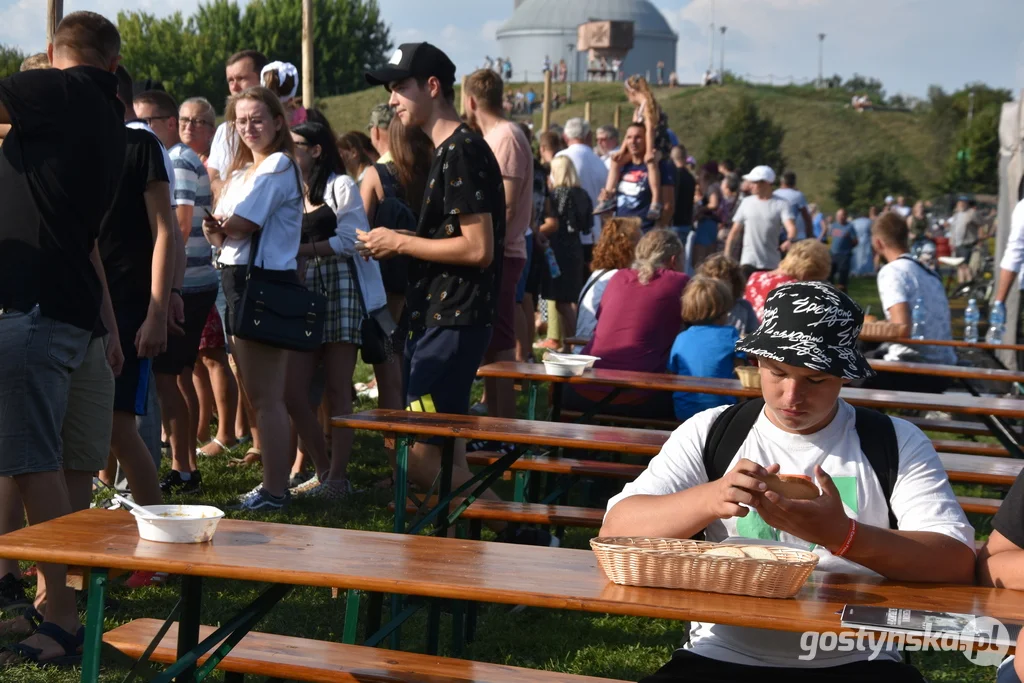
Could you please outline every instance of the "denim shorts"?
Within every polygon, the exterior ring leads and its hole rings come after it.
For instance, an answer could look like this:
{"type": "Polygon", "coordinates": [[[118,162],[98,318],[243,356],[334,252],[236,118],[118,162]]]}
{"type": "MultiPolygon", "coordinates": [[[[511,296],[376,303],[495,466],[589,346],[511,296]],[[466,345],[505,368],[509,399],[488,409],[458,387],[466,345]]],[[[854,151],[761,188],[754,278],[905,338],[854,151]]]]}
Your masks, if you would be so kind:
{"type": "Polygon", "coordinates": [[[72,372],[80,366],[86,355],[92,332],[45,317],[37,306],[26,312],[10,310],[0,313],[0,396],[0,476],[12,476],[60,470],[62,465],[62,426],[67,412],[72,372]]]}

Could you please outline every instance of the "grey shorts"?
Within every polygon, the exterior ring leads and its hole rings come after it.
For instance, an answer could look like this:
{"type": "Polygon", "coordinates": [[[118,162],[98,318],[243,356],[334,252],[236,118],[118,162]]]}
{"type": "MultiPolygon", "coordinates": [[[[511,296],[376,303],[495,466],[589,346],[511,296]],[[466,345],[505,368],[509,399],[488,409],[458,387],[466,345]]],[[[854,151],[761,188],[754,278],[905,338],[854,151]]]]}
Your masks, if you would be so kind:
{"type": "Polygon", "coordinates": [[[114,377],[106,357],[106,343],[109,337],[105,336],[90,341],[85,358],[81,364],[71,375],[69,399],[61,435],[63,443],[63,468],[69,470],[96,472],[105,468],[110,450],[115,386],[114,377]]]}
{"type": "Polygon", "coordinates": [[[79,367],[85,357],[91,335],[90,331],[44,317],[37,306],[28,312],[9,310],[0,314],[0,437],[0,477],[61,470],[61,431],[67,409],[72,372],[79,367]]]}

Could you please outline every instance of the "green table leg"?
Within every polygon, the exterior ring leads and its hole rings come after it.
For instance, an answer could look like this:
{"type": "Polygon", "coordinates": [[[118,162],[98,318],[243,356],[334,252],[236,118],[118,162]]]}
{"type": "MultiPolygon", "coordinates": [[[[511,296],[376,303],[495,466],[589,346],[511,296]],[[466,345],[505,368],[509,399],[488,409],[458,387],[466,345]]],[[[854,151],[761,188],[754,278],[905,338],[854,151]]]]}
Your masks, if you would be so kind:
{"type": "Polygon", "coordinates": [[[405,507],[408,494],[408,459],[409,439],[405,437],[398,437],[396,444],[396,472],[394,493],[395,497],[395,510],[394,529],[395,533],[405,533],[405,507]]]}
{"type": "Polygon", "coordinates": [[[346,600],[346,608],[342,639],[342,643],[352,645],[356,643],[357,637],[360,596],[357,590],[351,589],[347,591],[346,600]]]}
{"type": "Polygon", "coordinates": [[[530,381],[528,389],[528,396],[527,419],[532,420],[536,420],[536,408],[538,392],[538,383],[530,381]]]}
{"type": "Polygon", "coordinates": [[[98,683],[101,656],[102,638],[104,624],[105,594],[108,581],[108,570],[96,568],[90,570],[85,639],[83,649],[83,659],[80,683],[98,683]]]}
{"type": "MultiPolygon", "coordinates": [[[[179,660],[183,658],[199,644],[199,630],[201,623],[202,578],[197,576],[181,576],[181,592],[182,606],[178,630],[177,651],[177,656],[179,660]]],[[[193,665],[184,670],[175,680],[179,683],[193,683],[195,679],[195,666],[193,665]]]]}

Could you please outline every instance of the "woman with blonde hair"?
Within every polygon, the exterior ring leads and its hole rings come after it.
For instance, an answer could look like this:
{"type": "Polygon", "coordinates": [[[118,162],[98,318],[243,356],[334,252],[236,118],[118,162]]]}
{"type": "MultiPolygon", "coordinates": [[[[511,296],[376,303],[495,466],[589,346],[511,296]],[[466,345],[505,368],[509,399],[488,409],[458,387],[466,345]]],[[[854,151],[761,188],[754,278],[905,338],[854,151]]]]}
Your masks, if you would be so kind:
{"type": "Polygon", "coordinates": [[[783,284],[801,281],[825,281],[830,277],[832,266],[832,258],[828,246],[817,240],[809,239],[800,241],[791,247],[777,269],[773,271],[761,271],[753,273],[747,281],[744,297],[753,307],[759,320],[763,319],[763,310],[766,298],[773,289],[783,284]]]}
{"type": "Polygon", "coordinates": [[[716,253],[705,260],[698,270],[697,275],[721,281],[727,285],[734,299],[734,304],[728,316],[728,324],[734,327],[741,338],[755,331],[760,323],[758,316],[751,305],[744,297],[745,286],[746,282],[742,275],[742,270],[740,264],[723,253],[716,253]]]}
{"type": "MultiPolygon", "coordinates": [[[[576,303],[585,279],[585,258],[580,236],[591,232],[593,224],[591,199],[581,187],[577,171],[571,159],[565,156],[558,156],[552,159],[549,179],[550,193],[545,202],[544,219],[540,226],[538,239],[542,248],[550,247],[558,270],[551,272],[554,266],[544,269],[541,287],[541,292],[544,299],[555,303],[561,324],[559,329],[567,331],[576,329],[576,303]]],[[[558,348],[562,348],[562,340],[555,340],[558,348]]]]}
{"type": "Polygon", "coordinates": [[[221,249],[219,259],[226,305],[226,325],[244,389],[250,399],[261,438],[264,482],[242,498],[240,509],[252,511],[281,510],[288,502],[289,469],[295,452],[289,450],[292,421],[320,474],[325,474],[328,466],[323,436],[310,405],[302,401],[290,414],[285,401],[285,380],[291,351],[239,336],[241,304],[251,281],[274,282],[301,287],[297,273],[303,211],[303,187],[284,108],[276,94],[265,87],[252,87],[230,99],[225,118],[238,134],[239,144],[224,176],[227,180],[216,208],[216,218],[207,218],[202,226],[209,242],[221,249]],[[251,251],[255,250],[252,269],[249,265],[251,251]]]}
{"type": "MultiPolygon", "coordinates": [[[[607,285],[602,300],[594,336],[583,352],[600,358],[594,367],[643,372],[665,373],[667,369],[670,349],[682,326],[680,299],[690,278],[682,272],[684,264],[684,247],[674,232],[664,229],[653,229],[639,241],[631,268],[619,270],[607,285]]],[[[626,392],[602,409],[603,414],[670,419],[674,417],[672,396],[665,392],[626,392]]],[[[600,389],[580,389],[576,392],[566,391],[566,405],[571,409],[588,408],[608,394],[600,389]]]]}

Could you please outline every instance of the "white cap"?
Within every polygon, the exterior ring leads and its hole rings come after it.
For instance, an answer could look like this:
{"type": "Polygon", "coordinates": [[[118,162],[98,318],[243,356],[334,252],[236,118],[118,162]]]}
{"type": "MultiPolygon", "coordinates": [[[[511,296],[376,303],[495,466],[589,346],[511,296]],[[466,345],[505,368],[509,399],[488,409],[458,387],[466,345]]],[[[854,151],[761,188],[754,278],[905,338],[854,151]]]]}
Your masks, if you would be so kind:
{"type": "Polygon", "coordinates": [[[762,182],[774,183],[776,179],[775,173],[771,167],[764,165],[754,167],[748,174],[742,177],[745,180],[752,182],[762,182]]]}
{"type": "Polygon", "coordinates": [[[895,201],[893,196],[890,195],[885,197],[885,203],[892,203],[895,201]]]}

